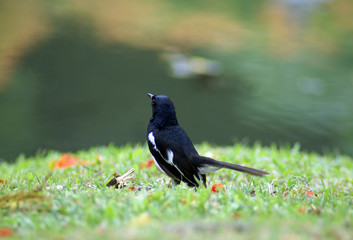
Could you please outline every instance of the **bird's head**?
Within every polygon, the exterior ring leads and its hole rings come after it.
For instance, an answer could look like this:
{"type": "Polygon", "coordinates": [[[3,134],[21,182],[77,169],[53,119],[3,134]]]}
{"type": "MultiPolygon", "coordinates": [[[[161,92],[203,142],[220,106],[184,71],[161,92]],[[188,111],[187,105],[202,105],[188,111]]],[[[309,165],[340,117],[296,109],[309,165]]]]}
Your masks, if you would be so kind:
{"type": "Polygon", "coordinates": [[[176,116],[175,109],[173,102],[170,100],[168,96],[162,95],[154,95],[150,93],[146,94],[151,98],[152,112],[153,114],[151,120],[153,122],[160,127],[169,126],[178,124],[176,116]]]}

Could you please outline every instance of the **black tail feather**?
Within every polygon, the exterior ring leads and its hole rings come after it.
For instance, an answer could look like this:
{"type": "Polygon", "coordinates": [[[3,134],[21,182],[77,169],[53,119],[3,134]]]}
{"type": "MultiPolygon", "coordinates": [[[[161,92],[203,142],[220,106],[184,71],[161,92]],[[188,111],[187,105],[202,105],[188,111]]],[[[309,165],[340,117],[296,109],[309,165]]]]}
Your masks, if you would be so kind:
{"type": "Polygon", "coordinates": [[[204,166],[206,165],[214,167],[222,168],[226,168],[246,173],[257,176],[262,176],[270,174],[264,171],[252,168],[246,167],[241,165],[224,162],[218,161],[211,158],[206,157],[202,157],[200,158],[199,159],[199,164],[204,166]]]}
{"type": "Polygon", "coordinates": [[[228,163],[226,162],[218,162],[218,166],[225,168],[226,168],[242,172],[257,176],[262,176],[270,174],[264,171],[252,168],[246,167],[241,165],[228,163]]]}

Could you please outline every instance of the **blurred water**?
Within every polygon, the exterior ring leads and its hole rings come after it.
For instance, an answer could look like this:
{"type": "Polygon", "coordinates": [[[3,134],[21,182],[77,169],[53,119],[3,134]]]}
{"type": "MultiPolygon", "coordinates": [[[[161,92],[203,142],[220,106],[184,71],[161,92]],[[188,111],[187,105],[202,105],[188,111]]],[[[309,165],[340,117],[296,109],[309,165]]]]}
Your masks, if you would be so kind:
{"type": "MultiPolygon", "coordinates": [[[[268,144],[275,143],[282,144],[300,142],[304,149],[322,152],[337,150],[353,155],[353,110],[351,106],[353,98],[353,72],[351,65],[353,47],[333,54],[309,54],[291,58],[286,55],[280,58],[275,54],[283,55],[283,45],[273,49],[276,54],[249,48],[235,51],[215,51],[205,48],[197,48],[190,50],[138,47],[113,41],[107,42],[98,37],[96,30],[90,24],[70,20],[55,23],[55,29],[37,44],[30,47],[16,62],[14,69],[0,93],[0,160],[12,161],[21,153],[29,155],[48,149],[71,151],[98,145],[136,143],[145,143],[145,132],[151,113],[150,102],[145,93],[164,94],[169,95],[175,104],[180,123],[196,144],[205,141],[221,145],[242,141],[251,143],[258,141],[268,144]]],[[[337,42],[341,46],[349,46],[348,41],[343,39],[337,42]]]]}

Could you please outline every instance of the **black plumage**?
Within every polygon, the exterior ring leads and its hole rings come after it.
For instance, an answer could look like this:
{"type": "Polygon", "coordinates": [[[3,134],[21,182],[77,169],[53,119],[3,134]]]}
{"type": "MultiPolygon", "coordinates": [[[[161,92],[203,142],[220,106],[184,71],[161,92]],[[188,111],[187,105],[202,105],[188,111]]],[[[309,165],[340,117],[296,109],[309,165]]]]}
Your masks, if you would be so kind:
{"type": "Polygon", "coordinates": [[[262,176],[268,174],[267,172],[230,163],[217,161],[211,158],[200,156],[185,131],[179,126],[176,115],[174,106],[171,100],[166,95],[154,95],[149,93],[148,95],[152,101],[152,117],[150,120],[147,130],[147,139],[149,148],[157,167],[165,174],[172,178],[174,184],[178,185],[182,181],[186,183],[191,187],[198,187],[200,182],[206,187],[206,173],[216,171],[222,168],[227,168],[247,173],[258,176],[262,176]]]}

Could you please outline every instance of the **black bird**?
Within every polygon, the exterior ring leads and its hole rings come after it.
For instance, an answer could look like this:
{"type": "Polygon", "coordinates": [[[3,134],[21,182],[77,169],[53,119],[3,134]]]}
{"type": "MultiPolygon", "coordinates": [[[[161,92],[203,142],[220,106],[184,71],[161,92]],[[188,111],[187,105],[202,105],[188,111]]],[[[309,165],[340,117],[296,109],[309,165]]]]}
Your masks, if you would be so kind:
{"type": "Polygon", "coordinates": [[[148,96],[152,99],[152,117],[150,120],[147,130],[147,138],[149,148],[158,169],[170,177],[175,185],[178,185],[182,181],[188,184],[189,187],[198,187],[200,182],[206,187],[206,173],[216,171],[222,168],[226,168],[243,172],[258,176],[262,176],[268,174],[267,172],[230,163],[217,161],[211,158],[200,156],[185,131],[179,126],[176,115],[174,106],[171,100],[166,95],[154,95],[148,92],[148,96]]]}

